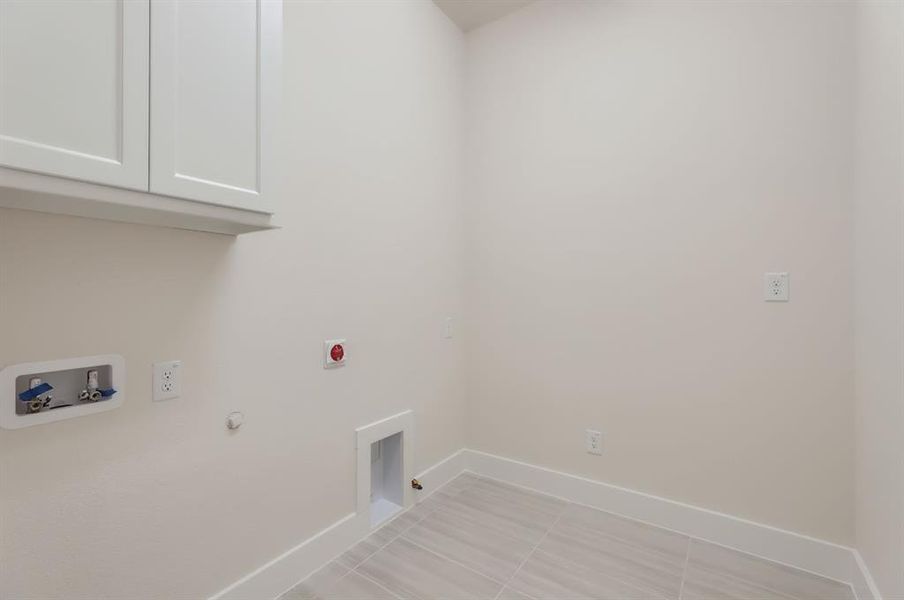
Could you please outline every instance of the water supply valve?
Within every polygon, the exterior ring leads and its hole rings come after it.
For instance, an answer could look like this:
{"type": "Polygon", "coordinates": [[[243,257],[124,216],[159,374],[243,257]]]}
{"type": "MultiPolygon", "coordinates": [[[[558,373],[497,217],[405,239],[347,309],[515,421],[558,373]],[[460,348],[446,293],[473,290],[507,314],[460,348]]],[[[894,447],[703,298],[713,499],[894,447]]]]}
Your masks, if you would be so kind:
{"type": "Polygon", "coordinates": [[[42,381],[40,378],[34,377],[29,382],[29,389],[23,392],[18,395],[19,400],[27,403],[27,412],[34,413],[38,412],[49,405],[53,398],[48,392],[54,388],[51,385],[42,381]]]}
{"type": "Polygon", "coordinates": [[[120,355],[108,354],[10,365],[0,369],[0,429],[15,429],[48,423],[55,421],[107,411],[121,406],[125,381],[125,363],[120,355]]]}

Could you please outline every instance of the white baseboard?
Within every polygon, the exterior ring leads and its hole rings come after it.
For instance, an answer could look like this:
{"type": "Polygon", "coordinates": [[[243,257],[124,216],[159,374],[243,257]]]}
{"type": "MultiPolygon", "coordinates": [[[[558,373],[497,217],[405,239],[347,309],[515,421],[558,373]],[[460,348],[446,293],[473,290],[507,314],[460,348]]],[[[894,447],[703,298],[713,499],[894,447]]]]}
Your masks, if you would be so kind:
{"type": "Polygon", "coordinates": [[[851,583],[858,600],[882,600],[882,597],[874,581],[868,568],[859,551],[853,549],[851,576],[851,583]]]}
{"type": "MultiPolygon", "coordinates": [[[[416,502],[420,502],[464,470],[645,522],[837,580],[851,584],[859,600],[882,600],[865,564],[857,551],[840,545],[721,513],[569,474],[474,450],[463,449],[416,475],[425,488],[417,494],[416,502]]],[[[210,600],[239,600],[276,598],[371,533],[366,521],[353,513],[289,550],[213,596],[210,600]]]]}
{"type": "Polygon", "coordinates": [[[274,599],[300,581],[340,554],[363,537],[360,531],[360,521],[355,513],[351,513],[333,524],[267,563],[211,597],[211,600],[229,600],[274,599]]]}
{"type": "MultiPolygon", "coordinates": [[[[349,548],[372,532],[366,518],[362,518],[356,513],[351,513],[212,596],[210,600],[253,600],[274,599],[340,555],[349,548]]],[[[464,451],[460,450],[415,476],[425,488],[417,494],[415,502],[421,502],[437,489],[452,479],[464,470],[464,451]]]]}
{"type": "Polygon", "coordinates": [[[466,450],[459,450],[451,455],[420,473],[416,477],[423,486],[424,489],[417,493],[416,502],[418,503],[424,500],[437,489],[449,482],[466,469],[465,458],[466,450]]]}
{"type": "MultiPolygon", "coordinates": [[[[465,467],[474,473],[506,482],[665,528],[843,582],[854,584],[854,580],[862,577],[869,582],[865,567],[851,548],[710,510],[577,476],[474,450],[465,450],[465,467]]],[[[864,583],[860,588],[860,600],[881,600],[875,593],[875,588],[864,583]]]]}

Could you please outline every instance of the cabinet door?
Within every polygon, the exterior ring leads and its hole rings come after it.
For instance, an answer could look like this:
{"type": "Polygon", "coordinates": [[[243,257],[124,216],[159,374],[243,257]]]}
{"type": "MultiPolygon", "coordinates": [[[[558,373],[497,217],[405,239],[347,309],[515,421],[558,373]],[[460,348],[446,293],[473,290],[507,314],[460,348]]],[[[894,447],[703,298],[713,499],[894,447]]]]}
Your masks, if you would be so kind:
{"type": "Polygon", "coordinates": [[[152,192],[263,212],[270,212],[273,168],[271,146],[279,84],[282,22],[282,3],[278,0],[151,0],[151,133],[150,188],[152,192]]]}
{"type": "Polygon", "coordinates": [[[147,0],[0,0],[0,165],[35,172],[147,191],[148,185],[148,82],[149,6],[147,0]]]}

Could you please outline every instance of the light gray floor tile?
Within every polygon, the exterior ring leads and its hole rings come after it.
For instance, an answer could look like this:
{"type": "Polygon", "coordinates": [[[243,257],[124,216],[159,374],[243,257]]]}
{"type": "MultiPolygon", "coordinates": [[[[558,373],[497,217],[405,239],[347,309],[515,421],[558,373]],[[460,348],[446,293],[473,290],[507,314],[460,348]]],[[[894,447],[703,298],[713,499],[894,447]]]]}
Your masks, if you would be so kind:
{"type": "Polygon", "coordinates": [[[484,528],[505,536],[512,537],[534,544],[540,540],[554,521],[541,514],[528,510],[515,510],[502,499],[479,495],[460,495],[452,500],[442,503],[439,507],[446,512],[454,514],[465,520],[479,524],[484,528]]]}
{"type": "Polygon", "coordinates": [[[534,547],[532,543],[502,534],[495,530],[483,527],[479,522],[470,521],[440,508],[429,517],[407,531],[404,537],[439,554],[452,559],[487,576],[503,582],[510,578],[534,547]]]}
{"type": "Polygon", "coordinates": [[[461,492],[452,500],[443,504],[443,508],[468,520],[480,523],[503,534],[534,543],[538,542],[552,525],[565,508],[566,504],[559,500],[514,488],[507,488],[493,482],[479,482],[470,488],[461,492]]]}
{"type": "Polygon", "coordinates": [[[455,478],[441,488],[448,493],[454,494],[470,487],[475,483],[481,480],[480,477],[472,473],[464,472],[455,477],[455,478]]]}
{"type": "Polygon", "coordinates": [[[692,540],[688,562],[688,576],[685,586],[688,590],[688,597],[707,586],[713,586],[717,578],[705,577],[714,574],[735,584],[771,591],[774,597],[789,597],[801,600],[853,600],[853,593],[850,586],[756,557],[697,540],[692,540]]]}
{"type": "Polygon", "coordinates": [[[479,478],[473,474],[467,473],[463,473],[445,485],[434,491],[417,505],[420,511],[428,513],[456,499],[461,492],[471,487],[479,478]]]}
{"type": "Polygon", "coordinates": [[[581,566],[556,556],[536,550],[508,584],[511,588],[538,600],[659,600],[666,597],[656,595],[647,590],[639,589],[602,571],[581,566]]]}
{"type": "Polygon", "coordinates": [[[471,599],[485,599],[492,600],[500,590],[502,585],[480,574],[433,553],[403,538],[398,538],[358,567],[357,571],[378,582],[392,592],[403,598],[433,599],[438,598],[462,600],[471,599]]]}
{"type": "Polygon", "coordinates": [[[689,538],[685,535],[673,532],[635,520],[622,517],[604,511],[578,505],[570,504],[563,514],[559,523],[563,526],[572,526],[620,540],[624,543],[683,563],[687,554],[689,538]]]}
{"type": "Polygon", "coordinates": [[[458,496],[458,492],[454,493],[447,492],[445,488],[441,488],[433,493],[421,502],[418,505],[421,510],[425,510],[431,512],[455,500],[458,496]]]}
{"type": "Polygon", "coordinates": [[[355,572],[351,572],[318,594],[318,598],[325,600],[398,600],[398,597],[371,580],[355,572]]]}
{"type": "Polygon", "coordinates": [[[382,532],[384,536],[390,536],[394,537],[401,534],[410,527],[420,521],[426,513],[419,511],[415,511],[409,510],[395,517],[381,527],[377,533],[382,532]]]}
{"type": "Polygon", "coordinates": [[[420,502],[409,509],[406,513],[419,520],[423,519],[435,510],[435,506],[433,506],[429,503],[425,501],[420,502]]]}
{"type": "Polygon", "coordinates": [[[522,507],[547,514],[554,518],[559,516],[568,503],[562,500],[519,487],[488,479],[479,479],[461,494],[469,494],[474,493],[494,496],[508,502],[517,507],[522,507]]]}
{"type": "Polygon", "coordinates": [[[792,597],[767,589],[763,588],[751,583],[696,568],[688,568],[682,588],[681,600],[797,600],[792,597]]]}
{"type": "Polygon", "coordinates": [[[363,540],[341,555],[337,560],[342,565],[352,570],[381,548],[389,543],[412,526],[419,522],[432,511],[419,510],[415,507],[396,517],[363,540]]]}
{"type": "Polygon", "coordinates": [[[680,592],[681,600],[854,600],[850,586],[634,521],[465,473],[408,512],[403,513],[305,581],[285,593],[279,600],[396,600],[454,600],[474,598],[505,600],[674,600],[680,592]]]}
{"type": "Polygon", "coordinates": [[[539,546],[541,550],[586,568],[604,573],[650,595],[668,598],[678,598],[687,554],[689,538],[648,525],[596,510],[573,505],[569,507],[539,546]]]}
{"type": "Polygon", "coordinates": [[[313,574],[305,580],[280,596],[278,600],[314,600],[319,598],[319,593],[323,590],[334,584],[351,571],[335,561],[328,564],[313,574]]]}
{"type": "Polygon", "coordinates": [[[528,596],[509,587],[505,587],[500,593],[496,600],[535,600],[528,596]]]}
{"type": "Polygon", "coordinates": [[[380,549],[384,544],[380,544],[378,540],[368,537],[351,548],[342,554],[336,561],[349,569],[353,569],[380,549]]]}

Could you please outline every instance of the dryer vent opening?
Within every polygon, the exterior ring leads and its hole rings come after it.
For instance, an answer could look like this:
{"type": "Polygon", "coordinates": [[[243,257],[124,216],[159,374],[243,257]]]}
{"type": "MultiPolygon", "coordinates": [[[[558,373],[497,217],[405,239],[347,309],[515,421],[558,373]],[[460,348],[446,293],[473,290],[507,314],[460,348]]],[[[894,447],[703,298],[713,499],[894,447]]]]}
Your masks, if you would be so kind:
{"type": "Polygon", "coordinates": [[[371,526],[375,526],[389,518],[402,509],[404,505],[404,485],[405,481],[403,465],[402,442],[402,433],[400,432],[372,443],[370,447],[371,457],[371,465],[370,514],[371,526]]]}

